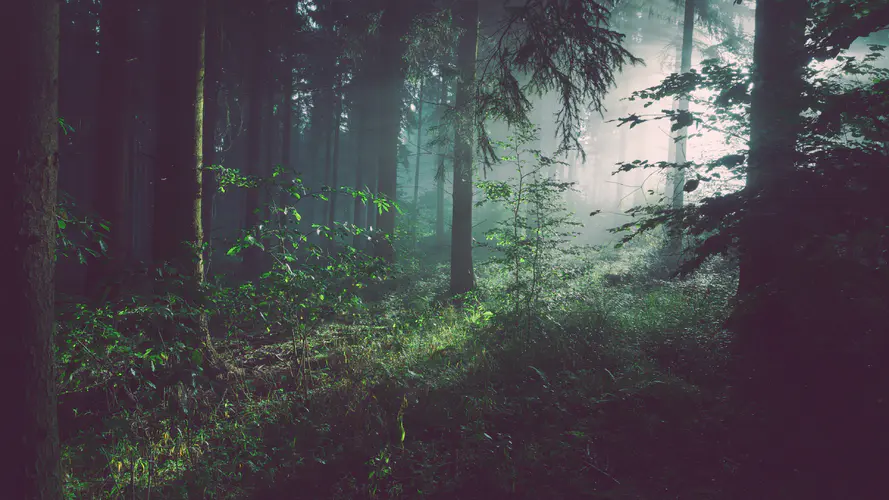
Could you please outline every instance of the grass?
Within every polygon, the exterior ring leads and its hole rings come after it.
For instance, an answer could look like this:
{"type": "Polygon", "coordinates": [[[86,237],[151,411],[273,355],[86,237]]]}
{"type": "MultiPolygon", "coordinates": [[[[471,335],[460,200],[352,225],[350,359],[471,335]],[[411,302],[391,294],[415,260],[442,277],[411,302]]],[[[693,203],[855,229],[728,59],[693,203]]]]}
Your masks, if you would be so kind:
{"type": "Polygon", "coordinates": [[[415,274],[348,321],[326,323],[309,336],[310,380],[299,376],[293,340],[282,335],[231,336],[216,346],[242,372],[190,390],[182,384],[154,403],[112,404],[99,425],[68,438],[63,445],[68,498],[316,498],[719,498],[733,471],[724,423],[724,372],[728,343],[720,327],[728,308],[732,284],[717,263],[686,280],[675,282],[648,279],[636,253],[623,252],[621,257],[598,257],[555,265],[570,276],[559,289],[548,290],[533,333],[518,335],[507,313],[499,309],[497,269],[481,271],[479,296],[460,309],[436,300],[445,274],[435,269],[415,274]],[[604,278],[618,269],[630,277],[619,285],[610,287],[604,278]]]}

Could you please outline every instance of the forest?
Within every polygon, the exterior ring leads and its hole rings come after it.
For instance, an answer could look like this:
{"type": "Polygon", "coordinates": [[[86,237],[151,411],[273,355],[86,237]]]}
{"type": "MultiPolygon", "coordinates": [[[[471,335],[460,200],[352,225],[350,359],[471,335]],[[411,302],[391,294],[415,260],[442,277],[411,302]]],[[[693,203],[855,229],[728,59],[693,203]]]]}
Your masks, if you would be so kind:
{"type": "Polygon", "coordinates": [[[8,0],[0,43],[1,83],[8,100],[0,134],[0,292],[5,415],[1,496],[10,499],[486,499],[876,500],[889,498],[889,88],[889,3],[885,0],[8,0]]]}

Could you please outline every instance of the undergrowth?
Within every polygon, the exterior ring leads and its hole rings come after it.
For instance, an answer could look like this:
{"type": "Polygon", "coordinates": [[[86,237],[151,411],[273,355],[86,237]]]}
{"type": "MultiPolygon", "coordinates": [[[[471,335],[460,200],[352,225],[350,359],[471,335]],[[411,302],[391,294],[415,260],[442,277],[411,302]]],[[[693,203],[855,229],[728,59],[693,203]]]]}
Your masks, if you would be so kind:
{"type": "Polygon", "coordinates": [[[215,305],[227,312],[211,322],[215,349],[231,369],[218,373],[196,368],[185,377],[165,382],[152,375],[174,354],[192,356],[187,347],[150,350],[123,338],[148,329],[156,316],[166,314],[170,304],[140,305],[138,300],[94,310],[77,307],[59,322],[64,346],[61,364],[65,477],[68,498],[549,498],[721,498],[734,467],[726,439],[724,393],[728,341],[721,329],[734,287],[730,263],[714,260],[693,275],[680,280],[655,280],[643,265],[650,260],[650,242],[615,253],[589,250],[551,263],[563,283],[541,292],[533,330],[515,324],[501,297],[503,272],[492,264],[479,274],[479,290],[458,308],[439,298],[444,273],[432,266],[403,268],[392,284],[379,289],[314,323],[299,343],[292,333],[261,321],[260,310],[243,307],[244,289],[217,296],[215,305]]]}

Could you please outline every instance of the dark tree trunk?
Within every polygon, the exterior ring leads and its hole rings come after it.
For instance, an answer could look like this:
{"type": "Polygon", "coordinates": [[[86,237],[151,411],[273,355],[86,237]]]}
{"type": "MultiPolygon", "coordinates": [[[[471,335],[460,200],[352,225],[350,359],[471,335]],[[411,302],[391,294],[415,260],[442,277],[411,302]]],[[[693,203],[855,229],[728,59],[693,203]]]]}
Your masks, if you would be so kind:
{"type": "MultiPolygon", "coordinates": [[[[332,152],[331,179],[331,188],[334,190],[330,193],[329,204],[329,209],[327,221],[328,227],[333,230],[336,217],[337,201],[338,196],[336,191],[338,188],[339,178],[340,134],[343,96],[336,96],[337,102],[335,109],[332,152]]],[[[328,243],[329,248],[333,248],[334,240],[333,237],[328,243]]]]}
{"type": "Polygon", "coordinates": [[[473,154],[472,139],[474,135],[475,116],[473,99],[475,86],[478,31],[478,0],[461,0],[454,15],[458,27],[465,30],[458,44],[458,59],[457,64],[460,78],[457,88],[456,106],[459,114],[455,139],[455,153],[453,191],[450,291],[452,295],[460,295],[473,289],[475,285],[472,254],[472,240],[473,154]]]}
{"type": "MultiPolygon", "coordinates": [[[[286,62],[282,73],[283,95],[281,151],[281,167],[283,171],[284,179],[292,180],[293,176],[293,167],[291,157],[292,152],[293,122],[293,95],[294,91],[293,80],[293,72],[291,66],[286,62]]],[[[278,203],[282,208],[290,204],[290,200],[288,194],[282,189],[278,203]]],[[[284,213],[280,212],[278,218],[278,224],[282,229],[286,226],[287,220],[284,213]]]]}
{"type": "Polygon", "coordinates": [[[59,3],[55,0],[17,0],[3,7],[11,15],[4,34],[9,38],[0,43],[7,97],[5,123],[9,124],[0,135],[0,223],[5,234],[0,240],[0,291],[4,314],[3,346],[5,390],[3,400],[9,407],[3,427],[3,453],[9,458],[1,469],[4,497],[41,500],[61,500],[62,492],[53,351],[54,295],[54,270],[58,161],[59,3]]]}
{"type": "MultiPolygon", "coordinates": [[[[410,26],[410,18],[405,7],[395,0],[390,0],[382,17],[380,30],[381,44],[380,79],[380,133],[379,146],[380,150],[377,177],[378,193],[392,202],[396,202],[398,157],[403,106],[402,100],[406,69],[406,65],[403,56],[407,48],[403,38],[407,33],[410,26]]],[[[387,235],[394,237],[396,209],[392,208],[377,215],[378,228],[387,235]]],[[[389,262],[395,262],[394,246],[384,239],[378,239],[375,248],[375,254],[389,262]]]]}
{"type": "Polygon", "coordinates": [[[416,244],[417,238],[419,219],[419,207],[418,203],[419,197],[419,186],[420,162],[422,151],[423,104],[423,99],[424,83],[421,79],[418,101],[418,120],[417,141],[414,178],[413,203],[413,207],[414,213],[412,219],[412,225],[411,229],[414,243],[416,244]]]}
{"type": "Polygon", "coordinates": [[[202,227],[202,167],[204,56],[206,9],[203,0],[182,4],[175,0],[165,0],[161,5],[161,23],[162,29],[159,76],[158,132],[154,189],[153,260],[158,264],[170,262],[181,274],[199,279],[203,276],[203,259],[199,247],[203,240],[202,227]]]}
{"type": "MultiPolygon", "coordinates": [[[[221,86],[220,86],[223,32],[220,7],[216,3],[208,2],[207,7],[207,21],[204,90],[204,116],[202,145],[203,151],[203,167],[217,164],[217,126],[219,119],[221,86]]],[[[204,253],[205,259],[205,272],[208,276],[211,272],[213,244],[213,224],[215,203],[216,185],[216,177],[213,171],[204,169],[202,173],[203,196],[202,203],[202,225],[206,249],[204,253]]]]}
{"type": "Polygon", "coordinates": [[[740,293],[748,293],[770,281],[785,267],[786,250],[776,239],[782,232],[780,218],[768,204],[780,202],[781,194],[775,191],[794,169],[797,137],[801,129],[803,75],[807,60],[805,53],[805,28],[808,9],[806,0],[759,0],[756,7],[756,34],[754,46],[753,87],[751,98],[751,130],[746,191],[755,202],[755,209],[747,219],[742,245],[740,293]]]}
{"type": "Polygon", "coordinates": [[[100,74],[99,82],[100,90],[97,113],[97,137],[96,178],[93,205],[99,217],[108,222],[110,227],[110,238],[108,242],[108,258],[92,261],[88,269],[88,288],[92,297],[97,300],[106,295],[107,285],[120,278],[131,257],[131,228],[127,216],[127,204],[130,199],[128,186],[131,134],[133,119],[130,110],[130,80],[129,49],[131,5],[127,0],[104,2],[101,12],[100,74]]]}
{"type": "MultiPolygon", "coordinates": [[[[370,85],[371,81],[367,74],[371,70],[365,69],[364,81],[359,82],[361,86],[358,91],[358,97],[356,101],[357,124],[356,128],[358,136],[355,186],[355,190],[365,190],[365,172],[374,157],[373,148],[373,141],[371,133],[372,122],[371,111],[372,103],[370,85]]],[[[367,209],[360,197],[355,197],[353,207],[353,223],[358,228],[365,228],[367,224],[367,209]]],[[[360,248],[365,237],[359,235],[355,235],[352,243],[355,248],[360,248]]]]}
{"type": "MultiPolygon", "coordinates": [[[[252,35],[254,43],[246,92],[248,100],[247,147],[246,167],[249,174],[259,176],[263,175],[262,160],[263,130],[263,98],[265,94],[263,79],[266,43],[265,39],[266,23],[265,14],[262,9],[257,9],[254,14],[252,35]]],[[[247,189],[244,209],[245,231],[255,231],[263,218],[261,203],[261,187],[247,189]]],[[[260,272],[262,253],[258,247],[250,246],[243,252],[243,278],[254,279],[260,272]]]]}
{"type": "MultiPolygon", "coordinates": [[[[445,230],[445,169],[446,153],[447,149],[444,145],[440,145],[438,157],[438,171],[436,174],[436,242],[440,245],[445,245],[447,241],[445,230]]],[[[448,103],[448,82],[442,77],[441,81],[440,112],[439,127],[443,124],[444,118],[448,103]]]]}
{"type": "MultiPolygon", "coordinates": [[[[763,483],[749,498],[865,498],[848,490],[856,481],[833,478],[850,477],[836,458],[844,455],[836,447],[836,438],[851,429],[836,429],[836,422],[848,420],[838,415],[856,411],[838,401],[851,399],[834,387],[857,387],[843,384],[842,353],[818,352],[826,338],[819,338],[810,319],[817,313],[813,309],[800,315],[799,307],[816,292],[806,292],[809,298],[797,298],[801,277],[794,275],[793,249],[787,197],[794,195],[788,185],[797,161],[797,139],[801,130],[805,68],[808,62],[805,47],[805,32],[809,3],[805,0],[757,0],[747,184],[745,188],[747,208],[740,229],[740,274],[739,293],[743,306],[735,310],[734,325],[737,332],[738,399],[757,408],[756,416],[750,417],[749,452],[756,460],[748,465],[748,483],[763,483]],[[843,493],[819,488],[831,482],[845,484],[843,493]],[[836,371],[821,376],[825,363],[838,362],[836,371]],[[838,411],[825,410],[825,393],[834,396],[828,405],[843,409],[838,411]]],[[[852,452],[840,461],[874,455],[852,452]]],[[[852,419],[857,424],[868,420],[863,416],[852,419]]]]}

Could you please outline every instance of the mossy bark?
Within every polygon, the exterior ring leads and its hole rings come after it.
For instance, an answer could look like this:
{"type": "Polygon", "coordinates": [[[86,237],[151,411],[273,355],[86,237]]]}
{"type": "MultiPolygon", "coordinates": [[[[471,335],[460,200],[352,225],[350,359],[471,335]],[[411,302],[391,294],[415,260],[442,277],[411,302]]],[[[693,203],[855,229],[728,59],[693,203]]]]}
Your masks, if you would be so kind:
{"type": "Polygon", "coordinates": [[[2,469],[3,497],[42,500],[62,499],[62,489],[53,351],[54,292],[54,267],[58,166],[59,2],[52,0],[16,0],[4,7],[10,19],[0,47],[4,68],[2,80],[8,97],[4,122],[9,125],[0,135],[0,180],[0,221],[5,234],[0,240],[0,302],[4,310],[3,352],[6,359],[3,365],[5,391],[3,401],[9,406],[2,430],[3,451],[9,459],[2,469]]]}

